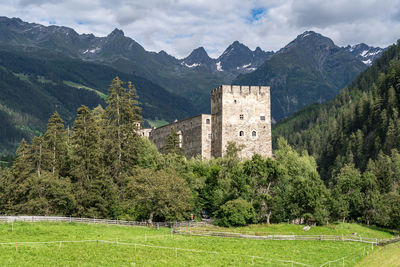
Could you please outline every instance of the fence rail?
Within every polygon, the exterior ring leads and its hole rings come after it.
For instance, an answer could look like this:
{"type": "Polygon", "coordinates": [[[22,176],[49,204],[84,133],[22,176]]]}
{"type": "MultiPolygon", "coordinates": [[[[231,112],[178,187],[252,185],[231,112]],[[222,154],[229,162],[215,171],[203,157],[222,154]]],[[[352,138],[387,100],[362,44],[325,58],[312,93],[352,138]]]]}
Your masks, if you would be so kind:
{"type": "Polygon", "coordinates": [[[205,231],[185,228],[174,228],[173,231],[176,234],[196,236],[212,236],[230,238],[258,239],[259,240],[302,240],[325,241],[343,241],[356,242],[367,243],[377,245],[379,241],[377,238],[371,238],[352,236],[345,236],[323,235],[283,235],[279,234],[253,235],[245,234],[241,233],[227,232],[205,231]]]}
{"type": "Polygon", "coordinates": [[[154,222],[150,224],[147,222],[136,221],[118,220],[114,220],[91,218],[64,217],[58,216],[0,216],[0,222],[13,222],[17,221],[28,222],[43,222],[41,221],[50,222],[68,222],[91,223],[96,223],[117,225],[136,226],[141,226],[164,227],[203,227],[209,225],[207,222],[194,222],[190,221],[184,222],[154,222]]]}
{"type": "Polygon", "coordinates": [[[378,245],[380,246],[384,246],[392,243],[399,242],[400,242],[400,237],[395,237],[397,238],[383,239],[379,240],[378,245]]]}

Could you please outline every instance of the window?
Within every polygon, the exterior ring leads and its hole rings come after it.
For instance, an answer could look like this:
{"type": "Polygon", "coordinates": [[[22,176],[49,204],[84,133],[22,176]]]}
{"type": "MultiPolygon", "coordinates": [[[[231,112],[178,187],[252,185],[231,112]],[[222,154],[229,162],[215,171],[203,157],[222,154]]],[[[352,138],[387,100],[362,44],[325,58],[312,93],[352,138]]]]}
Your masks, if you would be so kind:
{"type": "Polygon", "coordinates": [[[237,100],[234,100],[235,105],[237,102],[237,100]]]}
{"type": "Polygon", "coordinates": [[[244,136],[244,131],[240,131],[239,134],[239,136],[244,136]]]}
{"type": "Polygon", "coordinates": [[[260,120],[263,121],[265,121],[265,116],[260,116],[260,120]]]}
{"type": "Polygon", "coordinates": [[[244,119],[244,115],[242,114],[240,114],[240,120],[243,120],[244,119]]]}
{"type": "Polygon", "coordinates": [[[252,131],[252,137],[256,137],[257,135],[256,131],[252,131]]]}
{"type": "Polygon", "coordinates": [[[206,119],[206,124],[210,124],[210,119],[206,119]]]}

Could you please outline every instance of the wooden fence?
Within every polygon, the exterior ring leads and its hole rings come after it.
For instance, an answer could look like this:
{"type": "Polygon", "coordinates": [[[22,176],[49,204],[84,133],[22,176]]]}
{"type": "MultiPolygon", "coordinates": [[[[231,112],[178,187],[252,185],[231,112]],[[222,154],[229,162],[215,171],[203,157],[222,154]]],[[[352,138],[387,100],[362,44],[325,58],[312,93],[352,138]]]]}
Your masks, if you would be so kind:
{"type": "Polygon", "coordinates": [[[64,217],[52,216],[0,216],[0,222],[13,222],[17,221],[30,222],[43,222],[41,221],[50,222],[67,222],[90,223],[96,223],[117,225],[136,226],[161,227],[203,227],[209,225],[207,222],[195,222],[191,221],[183,222],[154,222],[150,224],[147,222],[134,221],[120,220],[114,220],[91,218],[64,217]]]}
{"type": "Polygon", "coordinates": [[[345,236],[323,235],[295,235],[269,234],[265,234],[259,233],[256,235],[245,234],[241,233],[227,232],[207,231],[187,228],[174,228],[173,231],[176,234],[195,236],[212,236],[230,238],[258,239],[259,240],[302,240],[325,241],[343,241],[356,242],[367,243],[377,245],[380,241],[376,238],[370,238],[354,236],[345,236]]]}
{"type": "Polygon", "coordinates": [[[392,243],[399,242],[400,242],[400,237],[396,237],[396,238],[387,239],[383,239],[379,240],[378,245],[380,246],[384,246],[392,243]]]}

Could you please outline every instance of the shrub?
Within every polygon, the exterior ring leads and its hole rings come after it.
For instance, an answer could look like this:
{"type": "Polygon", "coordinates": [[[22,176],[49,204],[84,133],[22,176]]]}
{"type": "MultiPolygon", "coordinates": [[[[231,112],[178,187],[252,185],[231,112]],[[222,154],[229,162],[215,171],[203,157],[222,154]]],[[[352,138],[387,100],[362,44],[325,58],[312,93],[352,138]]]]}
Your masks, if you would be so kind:
{"type": "Polygon", "coordinates": [[[217,225],[226,227],[233,226],[243,226],[255,222],[256,216],[255,210],[251,204],[245,200],[239,198],[239,199],[232,200],[227,202],[218,210],[217,215],[218,219],[217,221],[217,225]]]}

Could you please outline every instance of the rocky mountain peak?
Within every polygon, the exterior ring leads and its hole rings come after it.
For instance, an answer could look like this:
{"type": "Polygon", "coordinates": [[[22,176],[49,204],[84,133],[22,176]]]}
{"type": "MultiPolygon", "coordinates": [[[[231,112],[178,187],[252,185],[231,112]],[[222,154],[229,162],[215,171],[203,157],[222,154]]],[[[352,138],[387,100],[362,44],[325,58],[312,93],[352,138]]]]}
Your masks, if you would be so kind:
{"type": "Polygon", "coordinates": [[[369,46],[364,43],[359,43],[361,44],[351,45],[353,46],[347,45],[349,46],[344,47],[345,50],[353,55],[357,58],[361,60],[365,65],[370,66],[376,59],[380,57],[380,56],[386,49],[387,48],[384,49],[379,47],[375,47],[369,46]]]}
{"type": "Polygon", "coordinates": [[[204,47],[199,47],[195,49],[194,49],[189,56],[184,59],[183,59],[181,64],[186,66],[190,68],[200,66],[206,66],[210,68],[214,64],[213,59],[210,58],[207,53],[204,47]]]}
{"type": "Polygon", "coordinates": [[[106,37],[113,37],[120,36],[124,36],[124,32],[120,29],[116,28],[106,37]]]}

